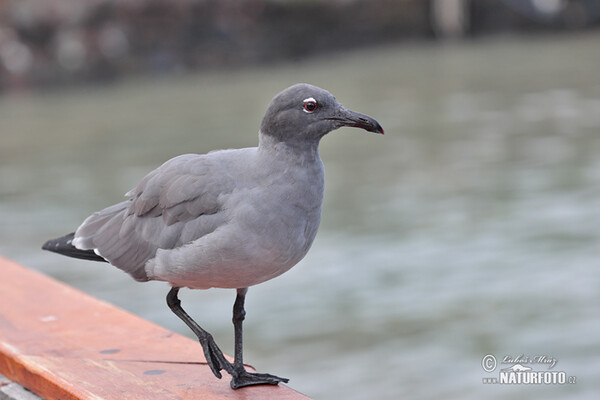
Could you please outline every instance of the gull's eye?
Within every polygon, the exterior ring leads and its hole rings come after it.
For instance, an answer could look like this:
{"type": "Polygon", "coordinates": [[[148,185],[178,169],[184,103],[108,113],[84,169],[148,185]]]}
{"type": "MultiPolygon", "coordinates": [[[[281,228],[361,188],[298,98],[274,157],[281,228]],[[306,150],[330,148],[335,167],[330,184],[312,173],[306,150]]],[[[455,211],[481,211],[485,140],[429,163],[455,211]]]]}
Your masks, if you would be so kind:
{"type": "Polygon", "coordinates": [[[311,97],[304,100],[303,111],[310,113],[314,112],[317,108],[317,103],[315,99],[311,97]]]}

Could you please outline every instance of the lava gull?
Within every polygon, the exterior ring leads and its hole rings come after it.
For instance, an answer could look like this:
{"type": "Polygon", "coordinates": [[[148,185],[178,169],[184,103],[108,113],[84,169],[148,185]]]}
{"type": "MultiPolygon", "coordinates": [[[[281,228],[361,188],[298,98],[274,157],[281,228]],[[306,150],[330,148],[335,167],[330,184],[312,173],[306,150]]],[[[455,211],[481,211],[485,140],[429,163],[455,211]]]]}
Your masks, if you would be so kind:
{"type": "Polygon", "coordinates": [[[173,158],[148,174],[126,195],[129,199],[92,214],[72,233],[45,243],[43,249],[76,258],[107,262],[128,273],[137,281],[158,280],[168,282],[172,287],[167,296],[167,305],[198,337],[208,364],[216,377],[221,378],[221,369],[231,374],[231,388],[265,384],[275,385],[289,380],[268,374],[248,372],[243,365],[242,324],[245,317],[244,302],[248,287],[275,278],[290,269],[304,257],[312,244],[320,223],[324,186],[324,168],[317,148],[322,137],[331,131],[346,126],[362,128],[366,131],[383,134],[383,128],[371,117],[346,109],[326,90],[307,84],[296,84],[276,95],[268,106],[260,126],[258,147],[214,151],[203,155],[187,154],[173,158]],[[181,307],[178,292],[183,287],[194,289],[229,288],[238,290],[233,309],[235,344],[233,365],[226,359],[210,334],[199,326],[181,307]]]}

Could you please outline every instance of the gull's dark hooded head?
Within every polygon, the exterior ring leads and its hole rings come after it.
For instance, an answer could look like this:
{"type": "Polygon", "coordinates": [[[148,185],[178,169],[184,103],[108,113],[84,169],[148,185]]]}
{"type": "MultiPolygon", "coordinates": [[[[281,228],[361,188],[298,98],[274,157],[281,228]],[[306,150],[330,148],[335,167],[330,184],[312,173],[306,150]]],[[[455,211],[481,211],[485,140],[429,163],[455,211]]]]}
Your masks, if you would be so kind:
{"type": "Polygon", "coordinates": [[[263,134],[268,135],[282,141],[290,142],[297,141],[318,141],[326,134],[341,127],[346,126],[361,128],[369,132],[383,134],[384,130],[376,120],[363,114],[349,110],[340,104],[332,94],[325,90],[309,84],[299,83],[288,88],[276,95],[269,105],[262,120],[260,129],[263,134]]]}

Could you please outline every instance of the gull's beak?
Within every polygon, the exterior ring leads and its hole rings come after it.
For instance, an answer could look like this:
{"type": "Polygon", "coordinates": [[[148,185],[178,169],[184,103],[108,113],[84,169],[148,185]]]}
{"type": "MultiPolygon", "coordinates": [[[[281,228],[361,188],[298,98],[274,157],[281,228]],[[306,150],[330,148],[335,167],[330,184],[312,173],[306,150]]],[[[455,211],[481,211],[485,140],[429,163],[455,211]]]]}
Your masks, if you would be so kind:
{"type": "Polygon", "coordinates": [[[368,116],[342,107],[338,112],[336,117],[327,118],[336,122],[338,128],[344,126],[361,128],[367,131],[380,134],[384,134],[384,130],[378,122],[374,119],[368,116]]]}

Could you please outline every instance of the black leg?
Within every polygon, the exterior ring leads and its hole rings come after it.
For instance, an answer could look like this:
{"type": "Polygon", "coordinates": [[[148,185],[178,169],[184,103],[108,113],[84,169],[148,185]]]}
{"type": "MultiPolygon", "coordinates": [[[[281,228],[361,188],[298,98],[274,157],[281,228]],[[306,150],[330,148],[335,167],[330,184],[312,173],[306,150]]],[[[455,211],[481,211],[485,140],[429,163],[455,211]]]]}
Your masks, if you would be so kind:
{"type": "Polygon", "coordinates": [[[234,361],[231,385],[232,388],[235,389],[247,386],[267,384],[276,385],[281,382],[287,383],[289,380],[286,378],[281,378],[273,375],[267,374],[251,373],[246,371],[243,362],[243,351],[242,326],[246,313],[244,308],[245,296],[247,292],[247,288],[237,289],[237,294],[233,309],[233,316],[232,320],[234,325],[235,343],[235,350],[234,361]]]}
{"type": "Polygon", "coordinates": [[[237,294],[233,309],[233,316],[232,320],[234,327],[234,339],[235,343],[234,358],[234,370],[238,371],[244,368],[243,363],[243,331],[242,327],[246,312],[244,308],[245,298],[248,288],[243,288],[241,289],[237,289],[237,294]]]}
{"type": "Polygon", "coordinates": [[[173,287],[167,295],[167,303],[171,310],[194,332],[203,348],[206,360],[212,371],[217,378],[223,377],[219,371],[224,369],[233,376],[234,370],[231,364],[224,356],[222,352],[215,342],[211,334],[203,329],[184,311],[178,298],[179,287],[173,287]]]}

